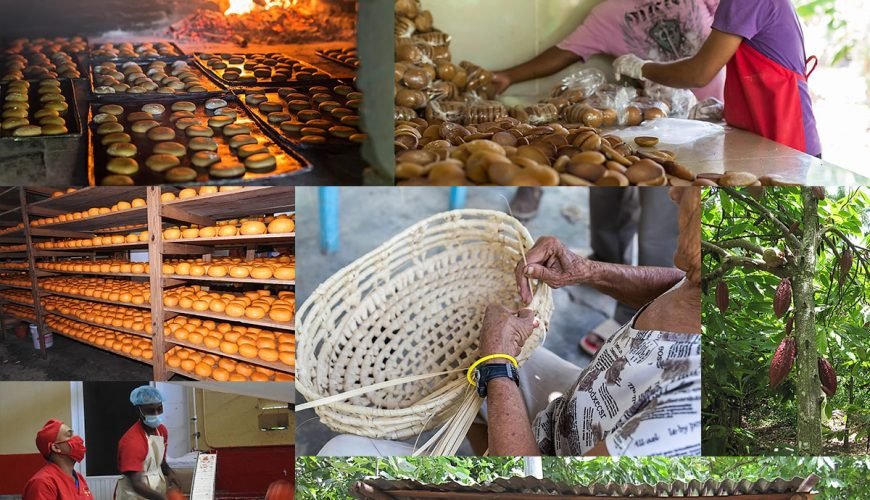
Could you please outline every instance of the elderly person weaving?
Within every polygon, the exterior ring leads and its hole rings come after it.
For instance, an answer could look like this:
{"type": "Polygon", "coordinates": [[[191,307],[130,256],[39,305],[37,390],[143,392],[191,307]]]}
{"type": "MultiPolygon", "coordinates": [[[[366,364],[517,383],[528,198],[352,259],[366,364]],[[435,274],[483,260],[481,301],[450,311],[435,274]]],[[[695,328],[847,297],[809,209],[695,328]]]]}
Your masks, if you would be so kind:
{"type": "MultiPolygon", "coordinates": [[[[555,288],[580,284],[590,286],[624,303],[641,308],[636,315],[606,342],[589,365],[581,370],[541,347],[519,370],[519,383],[509,377],[493,378],[486,383],[489,451],[491,455],[700,455],[700,393],[701,387],[700,348],[700,194],[696,188],[671,188],[671,198],[678,204],[680,233],[674,261],[677,268],[637,267],[596,262],[573,254],[558,240],[548,237],[540,239],[526,256],[527,264],[518,263],[516,272],[521,298],[528,304],[532,297],[528,278],[540,280],[555,288]],[[563,394],[548,403],[552,392],[563,394]]],[[[515,314],[500,306],[489,307],[481,333],[480,357],[496,354],[517,355],[534,328],[534,314],[526,309],[515,314]]],[[[507,358],[497,358],[485,363],[511,363],[507,358]]]]}
{"type": "MultiPolygon", "coordinates": [[[[481,330],[478,357],[471,375],[486,403],[483,411],[488,422],[488,446],[490,455],[514,456],[555,455],[701,455],[700,280],[700,193],[698,188],[671,188],[670,196],[679,207],[680,234],[674,260],[676,268],[636,267],[592,261],[571,253],[562,243],[551,237],[541,238],[515,268],[520,297],[526,305],[531,302],[530,279],[557,288],[572,285],[588,285],[640,311],[605,343],[590,364],[583,370],[543,348],[538,348],[523,366],[517,369],[514,360],[536,325],[535,313],[527,308],[517,312],[498,305],[488,306],[481,330]]],[[[415,450],[410,444],[342,434],[328,442],[318,454],[352,456],[375,455],[410,455],[415,450]]]]}

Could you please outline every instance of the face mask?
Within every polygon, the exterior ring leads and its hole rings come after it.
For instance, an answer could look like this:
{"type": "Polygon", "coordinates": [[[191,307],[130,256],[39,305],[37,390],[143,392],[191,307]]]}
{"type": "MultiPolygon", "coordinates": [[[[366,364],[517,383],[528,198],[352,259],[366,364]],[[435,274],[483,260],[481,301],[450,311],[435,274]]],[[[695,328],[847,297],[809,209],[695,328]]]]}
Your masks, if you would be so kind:
{"type": "Polygon", "coordinates": [[[69,440],[57,442],[54,444],[61,444],[66,443],[70,448],[70,453],[59,453],[57,454],[68,456],[76,462],[81,462],[85,458],[86,448],[83,439],[79,436],[76,435],[69,439],[69,440]]]}
{"type": "Polygon", "coordinates": [[[163,414],[153,415],[142,415],[142,416],[144,424],[152,428],[156,428],[163,423],[163,414]]]}

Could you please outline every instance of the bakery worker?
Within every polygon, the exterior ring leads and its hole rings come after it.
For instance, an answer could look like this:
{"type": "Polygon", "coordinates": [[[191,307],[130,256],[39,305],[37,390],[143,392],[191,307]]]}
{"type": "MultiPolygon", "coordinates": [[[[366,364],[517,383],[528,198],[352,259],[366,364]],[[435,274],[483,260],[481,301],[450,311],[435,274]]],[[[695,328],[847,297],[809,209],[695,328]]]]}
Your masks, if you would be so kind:
{"type": "Polygon", "coordinates": [[[137,421],[121,438],[118,445],[118,470],[125,476],[118,481],[115,492],[115,500],[130,500],[135,499],[164,500],[169,486],[177,486],[174,472],[166,463],[166,450],[168,442],[168,432],[163,423],[163,408],[164,396],[154,387],[147,385],[138,387],[131,392],[130,401],[136,408],[139,417],[137,421]]]}
{"type": "Polygon", "coordinates": [[[807,71],[808,64],[816,57],[806,57],[802,30],[792,0],[721,0],[715,14],[711,33],[697,54],[672,63],[655,63],[631,54],[620,56],[613,62],[616,73],[638,79],[645,79],[675,88],[693,88],[706,86],[723,68],[727,68],[724,95],[726,122],[811,155],[821,156],[821,148],[812,108],[807,79],[815,67],[807,71]]]}
{"type": "MultiPolygon", "coordinates": [[[[552,75],[574,63],[584,62],[596,54],[619,55],[630,53],[645,59],[660,61],[673,61],[694,55],[701,47],[708,35],[718,0],[606,0],[593,8],[581,24],[564,40],[532,59],[515,67],[494,73],[493,84],[497,93],[501,93],[514,84],[552,75]]],[[[711,97],[722,99],[724,76],[721,71],[711,77],[707,84],[692,89],[699,101],[711,97]]]]}
{"type": "Polygon", "coordinates": [[[85,478],[79,473],[74,470],[74,465],[84,459],[86,450],[83,439],[74,433],[70,427],[58,419],[50,419],[36,435],[36,446],[41,455],[47,460],[46,464],[29,479],[25,486],[22,498],[26,500],[74,500],[93,499],[85,478]]]}

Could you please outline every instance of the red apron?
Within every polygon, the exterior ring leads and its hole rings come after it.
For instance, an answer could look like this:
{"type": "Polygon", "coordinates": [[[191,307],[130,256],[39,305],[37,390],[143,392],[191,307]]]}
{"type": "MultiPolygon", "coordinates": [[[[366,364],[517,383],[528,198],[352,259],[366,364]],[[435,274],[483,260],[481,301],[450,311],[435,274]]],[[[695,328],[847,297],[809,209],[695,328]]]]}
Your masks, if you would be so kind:
{"type": "Polygon", "coordinates": [[[725,120],[730,125],[750,131],[769,139],[806,153],[806,140],[798,82],[806,80],[812,70],[806,76],[786,68],[762,54],[743,41],[727,65],[726,78],[724,90],[725,106],[725,120]]]}

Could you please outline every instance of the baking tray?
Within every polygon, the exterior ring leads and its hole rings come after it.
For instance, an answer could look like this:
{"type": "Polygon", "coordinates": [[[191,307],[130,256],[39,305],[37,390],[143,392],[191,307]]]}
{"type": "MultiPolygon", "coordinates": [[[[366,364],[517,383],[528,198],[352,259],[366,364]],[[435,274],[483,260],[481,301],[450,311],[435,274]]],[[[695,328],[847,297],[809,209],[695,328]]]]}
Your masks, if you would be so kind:
{"type": "MultiPolygon", "coordinates": [[[[269,101],[278,101],[284,103],[284,110],[290,114],[293,120],[297,120],[297,112],[291,111],[286,107],[287,101],[279,95],[278,91],[273,89],[252,89],[240,95],[240,99],[245,102],[245,106],[262,127],[268,129],[273,137],[288,143],[294,148],[304,150],[337,150],[342,152],[360,148],[361,144],[353,142],[349,140],[327,135],[327,142],[320,144],[311,144],[300,142],[301,135],[293,135],[282,131],[279,124],[269,124],[267,113],[261,112],[258,106],[246,104],[246,94],[264,93],[269,101]]],[[[316,87],[287,89],[295,93],[306,94],[310,98],[312,94],[310,89],[316,87]]],[[[326,113],[322,113],[322,118],[332,121],[336,125],[342,125],[339,120],[326,113]]],[[[330,93],[336,101],[342,104],[346,103],[347,99],[330,91],[330,93]]],[[[335,85],[318,85],[330,89],[334,89],[335,85]]],[[[340,85],[351,85],[346,82],[341,82],[340,85]]],[[[356,130],[362,132],[357,125],[356,130]]],[[[357,115],[360,110],[356,109],[357,115]]]]}
{"type": "MultiPolygon", "coordinates": [[[[266,146],[277,159],[276,169],[270,172],[262,173],[247,172],[243,177],[228,179],[210,178],[206,168],[196,167],[190,164],[190,151],[182,159],[181,166],[188,166],[197,171],[199,175],[195,181],[182,183],[186,185],[209,185],[254,184],[285,179],[310,171],[312,166],[306,159],[265,132],[235,96],[222,95],[229,105],[240,110],[236,123],[247,124],[251,127],[251,134],[261,139],[260,143],[266,146]]],[[[145,160],[152,154],[154,142],[147,139],[146,134],[135,134],[130,129],[125,117],[131,112],[141,110],[142,104],[141,100],[132,102],[116,103],[123,107],[124,111],[119,120],[125,127],[125,131],[133,137],[132,143],[139,148],[135,159],[140,163],[140,170],[132,178],[137,185],[149,185],[166,184],[162,174],[151,172],[145,164],[145,160]]],[[[90,185],[99,185],[100,180],[110,173],[104,168],[110,158],[96,133],[97,124],[93,123],[93,116],[104,103],[93,102],[90,106],[89,115],[88,179],[90,185]]],[[[204,120],[215,114],[204,109],[206,98],[192,99],[168,98],[170,99],[152,99],[152,102],[163,104],[167,110],[162,116],[153,118],[164,126],[169,126],[177,132],[174,141],[187,146],[188,139],[183,132],[170,125],[171,103],[183,100],[187,100],[197,105],[195,116],[204,120]]],[[[213,138],[218,142],[218,151],[222,157],[237,159],[220,133],[216,132],[213,138]]]]}
{"type": "MultiPolygon", "coordinates": [[[[111,57],[95,54],[94,51],[98,49],[100,44],[89,44],[88,54],[89,54],[91,63],[110,62],[149,61],[163,60],[168,62],[178,60],[184,60],[189,59],[184,52],[175,42],[164,40],[156,40],[148,43],[168,43],[174,50],[177,53],[173,55],[159,56],[131,57],[130,56],[118,57],[111,57]]],[[[142,45],[142,43],[133,43],[134,47],[142,45]]],[[[116,44],[125,42],[120,41],[118,42],[107,42],[116,44]]]]}
{"type": "MultiPolygon", "coordinates": [[[[88,50],[83,50],[85,51],[73,52],[63,51],[72,57],[75,61],[80,74],[79,78],[84,79],[88,77],[88,50]]],[[[0,67],[4,67],[10,54],[7,54],[6,51],[9,47],[9,41],[5,40],[0,45],[2,48],[2,52],[0,52],[0,67]]],[[[68,77],[60,77],[56,78],[60,80],[67,79],[71,79],[68,77]]],[[[36,52],[32,50],[30,52],[21,54],[27,56],[27,54],[36,52]]],[[[31,78],[27,79],[32,82],[38,80],[31,78]]],[[[85,41],[87,44],[87,40],[85,37],[85,41]]],[[[49,57],[46,53],[46,57],[49,57]]]]}
{"type": "MultiPolygon", "coordinates": [[[[114,62],[118,63],[122,61],[96,61],[92,61],[88,74],[90,85],[90,93],[91,101],[106,103],[141,102],[146,103],[154,100],[167,98],[177,100],[187,100],[214,97],[219,97],[224,94],[224,89],[215,84],[198,65],[189,63],[191,70],[197,73],[202,85],[209,90],[204,92],[165,94],[154,92],[148,92],[139,94],[130,93],[99,94],[94,91],[96,84],[94,68],[101,63],[114,62]]],[[[133,61],[146,66],[156,60],[137,60],[133,61]]],[[[131,62],[130,59],[122,62],[131,62]]]]}
{"type": "Polygon", "coordinates": [[[318,56],[344,66],[355,70],[359,70],[359,61],[358,56],[354,56],[356,62],[348,62],[337,57],[335,53],[340,53],[349,50],[356,50],[356,47],[348,47],[343,49],[330,49],[326,50],[322,49],[317,49],[315,52],[318,56]]]}
{"type": "MultiPolygon", "coordinates": [[[[334,82],[338,81],[332,74],[315,65],[284,54],[276,53],[210,53],[196,52],[194,59],[195,63],[199,66],[206,75],[218,84],[226,88],[268,88],[291,87],[310,85],[320,85],[326,82],[334,82]],[[298,64],[313,69],[327,76],[323,77],[297,79],[297,73],[293,72],[293,79],[277,82],[270,79],[259,79],[255,82],[247,83],[227,80],[223,78],[224,69],[216,70],[208,66],[209,55],[219,56],[225,61],[231,56],[257,57],[261,56],[293,64],[298,64]]],[[[236,67],[242,69],[241,76],[249,76],[254,73],[250,70],[245,70],[242,64],[227,64],[231,67],[236,67]]]]}
{"type": "MultiPolygon", "coordinates": [[[[82,121],[79,115],[75,93],[71,79],[59,79],[61,86],[61,93],[66,99],[68,110],[64,116],[68,133],[60,135],[49,135],[26,137],[12,137],[12,130],[0,130],[0,141],[26,142],[32,144],[36,141],[43,141],[47,144],[58,145],[65,141],[71,141],[69,148],[75,148],[75,144],[82,136],[83,132],[82,121]]],[[[39,97],[36,93],[37,81],[32,81],[29,93],[30,113],[36,112],[39,105],[39,97]]],[[[0,84],[0,107],[5,103],[7,84],[0,84]]],[[[38,124],[38,120],[30,116],[31,124],[38,124]]]]}

